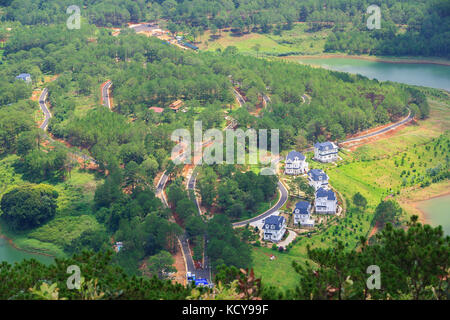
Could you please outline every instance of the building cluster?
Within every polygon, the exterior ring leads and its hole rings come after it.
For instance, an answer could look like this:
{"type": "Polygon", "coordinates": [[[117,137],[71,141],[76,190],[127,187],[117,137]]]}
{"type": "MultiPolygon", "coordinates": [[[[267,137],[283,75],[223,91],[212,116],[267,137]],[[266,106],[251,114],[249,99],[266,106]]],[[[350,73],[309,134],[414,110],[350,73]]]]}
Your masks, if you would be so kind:
{"type": "MultiPolygon", "coordinates": [[[[336,214],[337,208],[337,198],[335,192],[329,188],[329,177],[323,170],[317,169],[308,170],[308,164],[305,157],[301,152],[295,151],[290,151],[286,157],[285,164],[285,174],[290,175],[307,175],[308,184],[314,188],[315,192],[315,197],[313,205],[307,201],[298,201],[292,213],[295,225],[303,227],[314,227],[315,222],[311,214],[336,214]]],[[[264,220],[263,230],[264,234],[264,240],[276,242],[281,240],[286,230],[286,220],[283,216],[273,215],[264,220]]],[[[314,144],[314,159],[321,162],[332,162],[337,160],[338,147],[333,142],[325,142],[314,144]]]]}

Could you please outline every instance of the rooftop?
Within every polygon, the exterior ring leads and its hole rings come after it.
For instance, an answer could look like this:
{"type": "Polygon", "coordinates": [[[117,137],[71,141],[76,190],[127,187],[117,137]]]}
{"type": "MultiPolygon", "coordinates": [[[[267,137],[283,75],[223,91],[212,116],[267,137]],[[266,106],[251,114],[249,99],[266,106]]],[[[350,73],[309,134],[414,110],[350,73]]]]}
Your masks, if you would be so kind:
{"type": "Polygon", "coordinates": [[[323,170],[319,169],[311,169],[308,173],[308,174],[311,178],[313,181],[328,180],[328,176],[327,175],[323,170]],[[322,177],[322,179],[319,178],[322,177]]]}
{"type": "Polygon", "coordinates": [[[286,160],[290,160],[292,161],[296,160],[297,157],[299,161],[300,160],[305,160],[305,156],[300,152],[294,151],[290,151],[292,152],[289,152],[286,158],[286,160]]]}
{"type": "Polygon", "coordinates": [[[326,141],[328,142],[317,143],[313,146],[321,151],[333,150],[334,149],[338,147],[332,142],[326,141]]]}
{"type": "Polygon", "coordinates": [[[336,198],[335,193],[331,190],[327,190],[323,188],[319,188],[316,193],[316,198],[322,198],[326,197],[329,200],[336,200],[336,198]]]}

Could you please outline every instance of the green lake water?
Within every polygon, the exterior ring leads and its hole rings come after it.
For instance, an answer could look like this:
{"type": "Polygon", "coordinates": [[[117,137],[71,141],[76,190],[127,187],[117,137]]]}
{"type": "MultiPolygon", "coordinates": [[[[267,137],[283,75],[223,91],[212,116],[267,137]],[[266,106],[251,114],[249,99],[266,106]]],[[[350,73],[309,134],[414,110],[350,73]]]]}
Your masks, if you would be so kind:
{"type": "Polygon", "coordinates": [[[450,66],[445,66],[430,64],[398,64],[366,60],[345,58],[313,58],[303,59],[299,56],[298,61],[305,64],[317,65],[330,70],[346,72],[356,74],[360,74],[371,79],[376,79],[380,81],[391,81],[415,85],[444,89],[450,91],[450,66]]]}
{"type": "Polygon", "coordinates": [[[33,258],[38,261],[42,263],[48,264],[52,262],[53,258],[46,256],[38,254],[34,254],[13,248],[6,239],[0,237],[0,262],[5,261],[12,264],[15,262],[19,262],[25,259],[29,259],[33,258]]]}
{"type": "Polygon", "coordinates": [[[450,236],[450,194],[445,196],[439,197],[424,201],[420,202],[417,206],[425,215],[426,220],[430,225],[435,226],[442,225],[445,234],[450,236]]]}

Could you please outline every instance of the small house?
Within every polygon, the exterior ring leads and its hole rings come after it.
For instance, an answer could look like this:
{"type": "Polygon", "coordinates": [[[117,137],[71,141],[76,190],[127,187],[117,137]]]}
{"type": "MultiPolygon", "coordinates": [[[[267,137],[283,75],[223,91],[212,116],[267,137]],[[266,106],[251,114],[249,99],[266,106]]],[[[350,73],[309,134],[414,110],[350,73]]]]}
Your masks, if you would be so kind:
{"type": "Polygon", "coordinates": [[[176,112],[180,111],[179,110],[184,104],[182,100],[177,100],[175,101],[171,104],[169,106],[170,109],[176,112]]]}
{"type": "Polygon", "coordinates": [[[322,170],[318,169],[311,169],[308,173],[308,182],[310,186],[314,187],[316,191],[320,188],[328,189],[328,184],[329,178],[326,173],[322,170]]]}
{"type": "Polygon", "coordinates": [[[149,110],[151,110],[155,112],[156,113],[162,113],[164,110],[164,108],[156,107],[150,107],[149,110]]]}
{"type": "Polygon", "coordinates": [[[264,234],[264,240],[275,242],[277,242],[281,240],[286,230],[286,219],[281,216],[274,215],[270,216],[264,220],[263,230],[264,234]]]}
{"type": "Polygon", "coordinates": [[[27,73],[23,73],[21,74],[17,76],[16,75],[16,79],[24,81],[27,83],[31,83],[32,82],[31,75],[27,73]]]}
{"type": "Polygon", "coordinates": [[[308,163],[306,162],[306,158],[302,153],[295,151],[290,151],[286,157],[285,164],[285,174],[290,175],[298,175],[306,173],[308,170],[308,163]]]}
{"type": "Polygon", "coordinates": [[[325,214],[334,214],[336,213],[337,205],[337,199],[335,194],[332,190],[328,190],[323,188],[319,188],[316,192],[315,199],[315,209],[316,213],[325,214]]]}
{"type": "Polygon", "coordinates": [[[312,207],[310,203],[306,201],[299,201],[296,205],[296,206],[293,212],[294,219],[294,223],[297,225],[300,224],[301,226],[308,227],[314,227],[314,219],[311,218],[311,215],[312,207]]]}
{"type": "Polygon", "coordinates": [[[331,142],[325,142],[321,143],[316,143],[314,146],[314,159],[321,162],[333,162],[338,160],[338,147],[335,143],[331,142]]]}

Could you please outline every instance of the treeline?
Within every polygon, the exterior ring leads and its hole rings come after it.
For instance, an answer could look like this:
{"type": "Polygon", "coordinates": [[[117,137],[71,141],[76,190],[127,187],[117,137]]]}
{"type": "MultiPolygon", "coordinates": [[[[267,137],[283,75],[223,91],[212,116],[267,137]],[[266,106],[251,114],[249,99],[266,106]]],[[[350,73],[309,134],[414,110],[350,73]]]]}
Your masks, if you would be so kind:
{"type": "Polygon", "coordinates": [[[7,5],[5,19],[29,25],[59,23],[65,23],[69,16],[65,10],[71,5],[78,5],[81,9],[81,15],[85,21],[99,26],[120,27],[132,22],[166,19],[168,29],[173,33],[181,31],[195,36],[207,29],[215,30],[229,28],[238,33],[257,31],[264,33],[284,29],[291,29],[295,22],[308,22],[310,32],[326,28],[334,28],[326,43],[326,51],[342,51],[357,54],[365,53],[391,55],[420,55],[449,57],[449,6],[446,0],[421,1],[377,0],[369,2],[365,0],[348,1],[344,0],[308,0],[296,1],[292,0],[253,2],[238,0],[231,2],[219,0],[213,1],[200,0],[184,1],[162,0],[144,1],[119,0],[97,1],[88,0],[82,1],[54,0],[48,1],[43,5],[37,0],[15,0],[4,3],[7,5]],[[366,23],[369,16],[366,12],[369,5],[377,5],[381,7],[382,29],[371,31],[367,29],[366,23]],[[401,26],[407,25],[406,32],[401,32],[401,26]]]}
{"type": "Polygon", "coordinates": [[[139,174],[137,166],[133,166],[133,162],[130,162],[123,171],[116,165],[110,165],[107,169],[109,173],[104,182],[96,190],[94,199],[95,209],[95,215],[98,221],[106,226],[107,230],[114,240],[122,242],[124,247],[113,259],[129,273],[134,274],[138,272],[139,262],[146,257],[154,255],[163,250],[175,253],[178,249],[177,236],[181,234],[182,230],[177,224],[168,221],[169,213],[162,205],[161,201],[156,198],[151,185],[139,174]]]}
{"type": "Polygon", "coordinates": [[[446,1],[439,0],[426,3],[397,3],[390,8],[381,5],[381,30],[367,30],[366,20],[355,21],[351,27],[340,25],[334,27],[325,45],[325,51],[334,52],[346,52],[352,54],[368,54],[400,56],[404,55],[439,56],[448,58],[450,53],[450,4],[446,1]],[[404,32],[400,31],[398,24],[406,26],[404,32]]]}
{"type": "Polygon", "coordinates": [[[201,196],[202,203],[206,208],[210,209],[214,207],[214,209],[226,214],[231,220],[237,220],[250,215],[263,205],[267,203],[274,198],[277,188],[277,179],[271,175],[258,175],[251,171],[243,173],[234,165],[219,165],[217,166],[207,166],[203,167],[197,183],[197,187],[201,196]]]}

